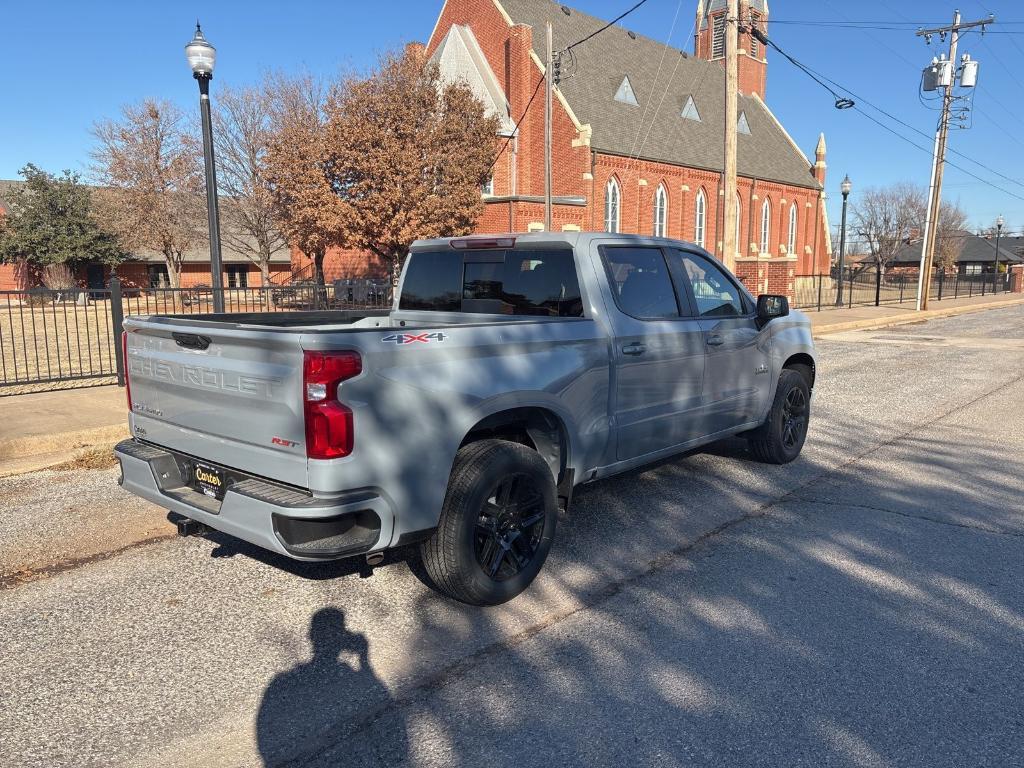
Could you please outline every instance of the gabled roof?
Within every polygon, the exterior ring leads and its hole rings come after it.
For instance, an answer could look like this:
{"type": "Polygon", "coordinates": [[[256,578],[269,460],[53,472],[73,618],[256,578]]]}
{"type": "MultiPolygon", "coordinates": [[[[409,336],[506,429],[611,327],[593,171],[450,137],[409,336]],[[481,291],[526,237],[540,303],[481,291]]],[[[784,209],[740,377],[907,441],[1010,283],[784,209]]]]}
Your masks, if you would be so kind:
{"type": "MultiPolygon", "coordinates": [[[[575,74],[566,63],[560,90],[579,121],[592,127],[591,146],[600,152],[641,158],[720,172],[724,165],[724,69],[720,62],[707,62],[615,25],[573,51],[576,57],[575,74]],[[628,77],[640,108],[615,101],[615,95],[624,77],[628,77]],[[692,95],[700,112],[701,122],[681,117],[688,96],[692,95]]],[[[738,172],[742,176],[809,188],[820,188],[812,175],[811,164],[758,97],[741,95],[738,108],[745,113],[752,134],[738,136],[738,172]]],[[[534,51],[543,62],[544,24],[551,20],[556,51],[596,31],[607,22],[571,8],[567,14],[552,0],[496,0],[514,22],[532,26],[534,51]]]]}
{"type": "MultiPolygon", "coordinates": [[[[996,257],[996,239],[977,235],[967,231],[961,231],[956,235],[960,243],[960,249],[955,259],[956,263],[992,263],[996,257]]],[[[921,254],[921,241],[918,239],[902,247],[896,254],[892,263],[897,264],[919,264],[921,254]]],[[[1017,255],[1014,251],[1012,243],[1007,243],[1013,238],[1002,238],[998,252],[998,263],[1009,264],[1024,263],[1024,257],[1017,255]]]]}
{"type": "Polygon", "coordinates": [[[442,82],[463,81],[484,105],[486,116],[495,116],[500,120],[502,133],[512,132],[515,123],[511,120],[509,105],[501,86],[489,65],[471,29],[467,26],[453,25],[430,59],[430,63],[437,64],[442,82]]]}

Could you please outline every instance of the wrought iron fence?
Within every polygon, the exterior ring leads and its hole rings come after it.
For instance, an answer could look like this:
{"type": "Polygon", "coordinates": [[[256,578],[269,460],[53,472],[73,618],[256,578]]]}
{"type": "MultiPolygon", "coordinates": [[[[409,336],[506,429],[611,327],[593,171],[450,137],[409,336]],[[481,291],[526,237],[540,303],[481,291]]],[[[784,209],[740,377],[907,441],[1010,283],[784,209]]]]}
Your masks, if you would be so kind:
{"type": "MultiPolygon", "coordinates": [[[[114,381],[121,372],[119,335],[123,318],[130,315],[198,314],[213,312],[213,289],[209,287],[140,289],[124,286],[115,279],[108,288],[53,290],[43,288],[0,292],[0,396],[26,391],[114,381]]],[[[308,281],[260,288],[223,288],[225,312],[388,309],[392,300],[391,284],[385,280],[345,279],[321,286],[308,281]]]]}
{"type": "MultiPolygon", "coordinates": [[[[888,270],[872,265],[868,267],[854,267],[844,269],[841,290],[838,270],[833,270],[831,274],[803,275],[794,277],[794,297],[793,306],[797,308],[822,310],[910,302],[916,303],[919,278],[917,271],[905,270],[888,270]]],[[[935,272],[930,281],[929,296],[932,301],[979,296],[1008,292],[1011,288],[1009,275],[1005,273],[985,273],[965,275],[935,272]]]]}
{"type": "Polygon", "coordinates": [[[0,394],[4,394],[5,385],[42,384],[116,376],[117,364],[110,290],[70,291],[32,289],[25,291],[0,291],[0,394]]]}

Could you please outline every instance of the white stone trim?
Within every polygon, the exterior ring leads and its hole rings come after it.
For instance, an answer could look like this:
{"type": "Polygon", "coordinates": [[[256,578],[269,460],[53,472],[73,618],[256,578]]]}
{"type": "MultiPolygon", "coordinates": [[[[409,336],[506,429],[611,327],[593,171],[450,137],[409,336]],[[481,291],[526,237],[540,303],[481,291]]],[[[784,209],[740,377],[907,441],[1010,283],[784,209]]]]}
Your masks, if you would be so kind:
{"type": "Polygon", "coordinates": [[[514,26],[514,22],[498,0],[492,0],[494,5],[509,26],[514,26]]]}
{"type": "Polygon", "coordinates": [[[431,44],[438,29],[441,19],[443,16],[449,0],[444,0],[441,10],[436,19],[435,24],[429,37],[427,43],[427,49],[429,49],[431,44]]]}

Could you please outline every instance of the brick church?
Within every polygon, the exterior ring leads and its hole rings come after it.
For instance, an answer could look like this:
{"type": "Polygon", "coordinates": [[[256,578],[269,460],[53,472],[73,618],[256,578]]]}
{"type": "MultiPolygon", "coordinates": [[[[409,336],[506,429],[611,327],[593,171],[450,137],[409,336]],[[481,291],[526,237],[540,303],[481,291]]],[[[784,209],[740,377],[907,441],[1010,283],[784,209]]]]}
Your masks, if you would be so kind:
{"type": "MultiPolygon", "coordinates": [[[[727,0],[697,0],[693,54],[615,26],[573,51],[574,56],[563,59],[561,84],[555,90],[553,113],[553,228],[560,231],[595,230],[662,235],[694,242],[722,257],[723,196],[724,35],[727,0]]],[[[555,51],[599,29],[605,21],[549,0],[446,0],[426,47],[445,80],[464,79],[500,122],[498,146],[504,148],[497,160],[492,181],[483,191],[485,209],[476,230],[481,233],[529,231],[543,228],[543,93],[539,93],[516,134],[513,130],[543,73],[545,22],[552,22],[555,51]]],[[[828,271],[831,248],[823,194],[826,168],[824,136],[819,137],[813,164],[766,106],[767,51],[751,34],[741,32],[739,69],[737,273],[753,292],[792,293],[795,277],[828,271]]],[[[324,269],[328,277],[384,272],[360,253],[330,252],[324,269]]],[[[740,18],[764,27],[769,13],[767,0],[740,0],[740,18]]],[[[296,254],[292,269],[301,268],[306,260],[296,254]]]]}

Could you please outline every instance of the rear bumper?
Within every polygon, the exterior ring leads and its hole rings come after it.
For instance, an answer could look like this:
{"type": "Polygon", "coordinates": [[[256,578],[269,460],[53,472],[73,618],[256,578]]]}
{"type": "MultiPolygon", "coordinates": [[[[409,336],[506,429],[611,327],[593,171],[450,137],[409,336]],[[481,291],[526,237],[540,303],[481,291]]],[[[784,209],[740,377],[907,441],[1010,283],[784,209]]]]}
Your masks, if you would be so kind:
{"type": "Polygon", "coordinates": [[[114,448],[122,470],[121,486],[132,493],[217,530],[264,548],[298,560],[334,559],[384,549],[392,537],[394,521],[392,510],[384,498],[370,490],[351,491],[329,498],[317,497],[258,478],[235,473],[221,501],[206,496],[187,485],[188,463],[192,457],[128,438],[114,448]]]}

